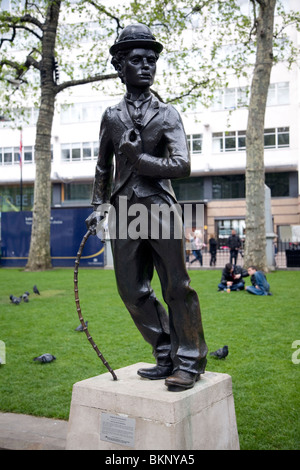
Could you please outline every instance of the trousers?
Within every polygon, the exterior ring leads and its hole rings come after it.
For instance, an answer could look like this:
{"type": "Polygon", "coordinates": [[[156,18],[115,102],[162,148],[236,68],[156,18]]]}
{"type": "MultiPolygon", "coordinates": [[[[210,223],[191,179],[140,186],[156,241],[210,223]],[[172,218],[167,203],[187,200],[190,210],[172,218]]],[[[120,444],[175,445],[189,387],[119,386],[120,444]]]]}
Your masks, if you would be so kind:
{"type": "MultiPolygon", "coordinates": [[[[111,241],[117,287],[120,295],[136,326],[146,341],[151,345],[157,364],[172,366],[173,371],[180,369],[196,374],[204,371],[206,361],[207,347],[205,341],[199,300],[196,291],[190,287],[190,279],[186,270],[183,230],[180,237],[176,236],[174,225],[180,223],[182,227],[181,215],[174,211],[174,216],[168,221],[162,219],[158,222],[160,230],[152,230],[145,225],[138,235],[124,237],[124,229],[120,238],[119,234],[119,225],[124,224],[124,220],[119,220],[120,210],[119,198],[112,202],[115,210],[117,230],[115,230],[116,236],[111,241]],[[163,299],[167,308],[157,298],[151,285],[155,268],[160,281],[163,299]],[[163,226],[171,228],[168,237],[162,235],[163,226]]],[[[128,229],[132,223],[137,227],[137,222],[132,215],[137,204],[144,206],[149,220],[158,221],[156,213],[153,219],[153,205],[171,207],[174,202],[170,196],[156,194],[150,197],[139,198],[134,193],[128,202],[128,216],[126,222],[128,229]]]]}

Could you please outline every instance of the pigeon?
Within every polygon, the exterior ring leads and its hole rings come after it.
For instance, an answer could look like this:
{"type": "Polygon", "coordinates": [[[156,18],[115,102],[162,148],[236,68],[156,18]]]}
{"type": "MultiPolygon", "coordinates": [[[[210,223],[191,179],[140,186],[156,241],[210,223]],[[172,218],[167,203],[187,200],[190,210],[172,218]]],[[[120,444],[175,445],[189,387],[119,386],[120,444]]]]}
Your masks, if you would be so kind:
{"type": "Polygon", "coordinates": [[[15,297],[14,295],[10,295],[11,304],[12,303],[16,305],[19,305],[22,299],[22,297],[15,297]]]}
{"type": "Polygon", "coordinates": [[[211,356],[214,356],[219,359],[225,359],[228,354],[228,347],[226,344],[223,348],[219,348],[219,349],[215,351],[210,353],[211,356]]]}
{"type": "Polygon", "coordinates": [[[46,353],[34,358],[33,360],[36,361],[43,363],[47,363],[51,362],[57,358],[51,354],[47,353],[46,353]]]}
{"type": "MultiPolygon", "coordinates": [[[[82,332],[83,331],[83,327],[81,323],[74,331],[77,331],[82,332]]],[[[86,321],[85,324],[86,328],[88,325],[88,321],[86,321]]]]}
{"type": "Polygon", "coordinates": [[[25,292],[22,296],[23,301],[26,303],[30,302],[29,301],[29,297],[28,299],[29,293],[27,292],[25,292]]]}
{"type": "Polygon", "coordinates": [[[40,293],[36,285],[34,285],[33,288],[33,292],[36,294],[40,295],[40,293]]]}

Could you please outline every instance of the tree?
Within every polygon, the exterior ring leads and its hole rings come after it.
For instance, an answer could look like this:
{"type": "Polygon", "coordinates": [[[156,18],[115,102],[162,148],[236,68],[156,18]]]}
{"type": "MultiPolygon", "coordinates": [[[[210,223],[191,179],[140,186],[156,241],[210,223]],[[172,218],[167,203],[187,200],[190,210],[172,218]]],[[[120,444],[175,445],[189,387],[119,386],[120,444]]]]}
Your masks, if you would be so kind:
{"type": "Polygon", "coordinates": [[[271,72],[273,64],[273,48],[274,16],[276,0],[262,0],[256,1],[252,0],[255,13],[256,11],[256,4],[259,4],[259,15],[255,17],[255,21],[254,26],[257,40],[256,59],[252,80],[246,137],[246,152],[247,156],[246,171],[246,232],[245,255],[245,263],[247,266],[254,265],[263,270],[267,268],[266,252],[265,207],[264,142],[264,126],[266,106],[271,72]]]}
{"type": "MultiPolygon", "coordinates": [[[[83,84],[115,78],[117,74],[94,74],[78,80],[70,79],[58,85],[57,78],[57,64],[56,57],[59,22],[59,18],[63,2],[66,9],[70,3],[59,0],[44,1],[44,7],[41,6],[41,2],[26,2],[24,10],[20,12],[16,7],[16,14],[12,15],[8,12],[2,11],[0,15],[0,27],[7,35],[0,41],[0,47],[9,44],[14,45],[18,38],[18,33],[23,32],[23,39],[30,44],[31,50],[27,51],[25,60],[17,60],[5,57],[0,60],[1,80],[17,86],[28,84],[26,74],[32,68],[39,73],[40,81],[39,85],[40,93],[39,113],[36,128],[35,154],[36,170],[34,194],[33,220],[29,255],[26,269],[31,270],[42,270],[51,268],[50,243],[50,227],[51,185],[50,177],[51,169],[51,132],[56,98],[57,94],[68,88],[83,84]],[[33,44],[29,41],[34,38],[33,44]]],[[[64,35],[64,48],[68,49],[70,45],[64,35]]],[[[87,32],[83,26],[78,38],[79,39],[87,32]]],[[[106,16],[106,12],[103,8],[99,13],[106,16]]],[[[11,100],[11,93],[7,96],[7,100],[11,100]]],[[[72,76],[72,68],[69,72],[72,76]]],[[[31,87],[35,86],[31,82],[31,87]]]]}
{"type": "MultiPolygon", "coordinates": [[[[246,228],[245,261],[246,266],[254,265],[263,270],[267,270],[266,249],[265,210],[264,138],[264,123],[267,99],[271,73],[273,65],[278,59],[274,54],[274,44],[288,25],[294,24],[299,32],[300,20],[299,12],[290,11],[287,15],[280,7],[280,2],[273,0],[252,0],[254,24],[251,31],[256,37],[256,58],[252,78],[246,138],[246,151],[247,155],[246,172],[246,228]],[[281,23],[276,25],[274,21],[276,12],[276,4],[278,4],[281,23]],[[256,13],[258,7],[258,16],[256,13]]],[[[295,61],[298,52],[292,43],[285,42],[281,47],[289,50],[289,55],[284,57],[289,65],[295,61]]]]}

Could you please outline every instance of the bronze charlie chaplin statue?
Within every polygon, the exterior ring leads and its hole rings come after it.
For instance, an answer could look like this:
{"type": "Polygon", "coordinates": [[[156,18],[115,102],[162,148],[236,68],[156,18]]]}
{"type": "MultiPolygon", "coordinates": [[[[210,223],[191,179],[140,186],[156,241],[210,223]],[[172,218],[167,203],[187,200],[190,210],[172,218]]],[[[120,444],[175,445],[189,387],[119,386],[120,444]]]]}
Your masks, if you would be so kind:
{"type": "Polygon", "coordinates": [[[184,239],[182,220],[178,211],[173,210],[173,217],[168,218],[169,236],[158,235],[149,229],[138,236],[131,236],[120,229],[128,226],[135,207],[143,207],[148,222],[155,220],[163,228],[163,217],[153,217],[153,207],[175,207],[177,202],[170,179],[186,177],[190,174],[190,160],[186,137],[180,116],[172,106],[161,103],[149,92],[156,73],[156,63],[163,46],[156,41],[149,28],[141,23],[125,27],[118,40],[110,49],[113,64],[126,88],[127,92],[120,104],[107,108],[101,121],[99,152],[95,176],[92,203],[94,211],[85,222],[95,235],[97,225],[103,216],[102,206],[111,203],[115,213],[115,235],[111,240],[115,273],[119,294],[144,338],[152,347],[156,363],[154,367],[137,370],[140,376],[151,380],[166,379],[165,383],[170,391],[179,391],[191,388],[205,371],[207,348],[204,338],[199,301],[196,293],[190,286],[190,280],[185,266],[184,239]],[[168,307],[168,314],[153,292],[151,285],[154,267],[158,273],[164,299],[168,307]],[[175,236],[175,225],[179,221],[181,229],[180,237],[175,236]],[[121,207],[126,200],[127,215],[121,214],[121,207]],[[112,162],[115,156],[115,170],[112,162]]]}

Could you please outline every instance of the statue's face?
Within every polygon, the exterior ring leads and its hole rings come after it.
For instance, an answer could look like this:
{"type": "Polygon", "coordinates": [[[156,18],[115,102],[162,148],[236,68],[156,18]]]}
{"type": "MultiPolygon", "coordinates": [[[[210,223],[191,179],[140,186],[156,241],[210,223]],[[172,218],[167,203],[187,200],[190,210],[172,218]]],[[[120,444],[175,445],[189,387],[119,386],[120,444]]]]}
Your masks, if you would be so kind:
{"type": "Polygon", "coordinates": [[[155,77],[156,67],[156,56],[154,51],[148,49],[136,48],[129,52],[125,60],[122,73],[124,80],[125,84],[130,87],[141,88],[146,88],[150,87],[153,83],[155,77]]]}

